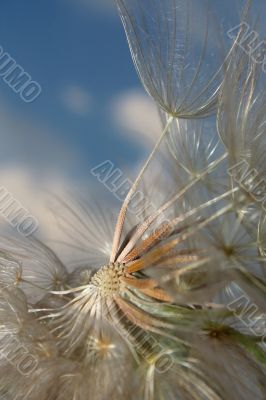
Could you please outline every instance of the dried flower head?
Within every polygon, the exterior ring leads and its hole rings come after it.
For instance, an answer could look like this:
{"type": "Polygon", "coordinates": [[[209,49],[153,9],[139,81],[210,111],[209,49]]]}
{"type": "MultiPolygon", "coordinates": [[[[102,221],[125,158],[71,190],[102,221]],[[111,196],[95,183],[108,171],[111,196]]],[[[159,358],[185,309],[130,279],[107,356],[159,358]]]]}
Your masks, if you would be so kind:
{"type": "Polygon", "coordinates": [[[138,0],[134,3],[118,0],[128,34],[134,60],[147,89],[164,111],[161,116],[165,126],[161,136],[129,191],[118,213],[109,205],[93,207],[81,200],[73,204],[67,196],[62,200],[56,199],[53,208],[58,225],[63,229],[62,237],[50,247],[35,237],[21,239],[2,235],[0,241],[0,398],[6,400],[125,400],[228,400],[265,399],[266,331],[265,304],[266,293],[265,254],[266,225],[263,187],[254,192],[254,174],[249,174],[245,188],[234,173],[234,163],[247,162],[263,179],[265,128],[264,81],[257,82],[257,64],[241,51],[233,51],[222,82],[217,115],[205,120],[174,120],[173,116],[203,116],[213,112],[221,76],[214,62],[203,66],[211,32],[211,2],[203,1],[201,7],[205,21],[200,37],[200,54],[191,44],[191,28],[197,21],[192,6],[195,1],[146,1],[150,9],[138,0]],[[129,212],[138,188],[145,200],[143,209],[134,214],[129,212]],[[163,170],[160,180],[150,166],[158,149],[163,155],[156,169],[163,170]],[[183,54],[177,45],[180,40],[187,45],[183,54]],[[164,149],[163,140],[168,132],[170,137],[164,149]],[[115,225],[112,218],[114,213],[118,214],[115,225]],[[181,70],[177,69],[181,53],[181,70]]]}

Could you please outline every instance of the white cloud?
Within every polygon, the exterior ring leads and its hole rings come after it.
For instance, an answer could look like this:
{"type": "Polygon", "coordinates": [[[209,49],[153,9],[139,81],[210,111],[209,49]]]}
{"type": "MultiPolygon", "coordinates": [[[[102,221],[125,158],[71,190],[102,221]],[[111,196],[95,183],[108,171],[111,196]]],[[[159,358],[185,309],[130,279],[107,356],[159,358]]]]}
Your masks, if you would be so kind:
{"type": "Polygon", "coordinates": [[[85,116],[86,115],[90,112],[91,108],[92,100],[89,94],[82,88],[76,85],[71,85],[63,89],[61,96],[61,101],[68,111],[72,112],[72,113],[85,116]]]}
{"type": "MultiPolygon", "coordinates": [[[[22,207],[38,221],[38,231],[35,232],[48,240],[50,234],[54,233],[55,227],[53,222],[51,213],[47,210],[47,206],[45,198],[45,193],[47,190],[57,192],[59,195],[67,185],[62,178],[54,178],[52,181],[51,177],[44,179],[40,182],[33,173],[26,169],[13,167],[3,168],[2,167],[1,172],[0,186],[4,188],[6,193],[9,192],[10,196],[15,200],[18,205],[22,207]]],[[[7,222],[0,212],[0,225],[6,226],[7,222]]]]}
{"type": "MultiPolygon", "coordinates": [[[[55,177],[45,176],[42,181],[38,180],[31,170],[20,168],[7,168],[1,170],[0,187],[4,189],[5,194],[9,193],[10,204],[14,205],[13,209],[9,208],[14,219],[16,210],[21,212],[20,216],[29,215],[39,222],[33,226],[38,228],[32,233],[47,245],[52,248],[65,264],[70,267],[78,261],[95,256],[99,256],[99,249],[105,246],[109,249],[110,243],[107,239],[107,235],[103,237],[101,232],[109,232],[108,240],[112,238],[111,227],[109,222],[110,210],[110,201],[105,202],[108,193],[104,187],[100,187],[97,181],[88,183],[85,179],[77,183],[58,175],[55,177]],[[95,233],[90,237],[90,230],[86,228],[86,223],[95,233]],[[93,244],[98,243],[99,247],[95,246],[95,255],[91,249],[93,244]],[[99,217],[100,230],[95,221],[99,217]],[[86,222],[84,226],[80,221],[79,218],[86,222]],[[77,249],[74,244],[78,245],[77,249]]],[[[4,216],[1,211],[8,203],[1,200],[0,205],[0,234],[11,236],[27,243],[27,238],[19,232],[20,220],[17,218],[17,226],[12,226],[4,216]]],[[[1,199],[3,199],[3,191],[1,191],[1,199]]]]}
{"type": "Polygon", "coordinates": [[[161,131],[161,125],[158,112],[154,102],[146,95],[142,91],[132,90],[122,93],[114,98],[111,105],[111,110],[112,116],[115,122],[123,132],[142,144],[149,146],[156,141],[161,131]]]}

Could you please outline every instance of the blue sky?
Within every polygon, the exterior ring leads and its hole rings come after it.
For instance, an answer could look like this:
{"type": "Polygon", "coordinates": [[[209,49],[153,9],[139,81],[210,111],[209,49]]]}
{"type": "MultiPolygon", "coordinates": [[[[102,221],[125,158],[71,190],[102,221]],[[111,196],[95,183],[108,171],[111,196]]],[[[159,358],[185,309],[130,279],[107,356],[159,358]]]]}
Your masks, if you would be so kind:
{"type": "Polygon", "coordinates": [[[29,0],[24,2],[17,0],[1,2],[0,25],[1,46],[42,86],[42,94],[32,103],[27,104],[0,79],[0,116],[5,115],[2,119],[1,140],[4,145],[0,147],[0,155],[1,163],[28,167],[40,175],[48,169],[52,174],[54,169],[72,177],[79,177],[87,175],[91,167],[105,159],[111,159],[120,165],[134,163],[142,153],[141,146],[131,138],[122,135],[112,116],[111,109],[112,103],[117,96],[129,90],[142,90],[132,64],[122,25],[112,6],[103,0],[63,0],[43,1],[29,0]]]}
{"type": "MultiPolygon", "coordinates": [[[[90,173],[91,168],[108,159],[113,162],[115,168],[121,168],[125,179],[134,177],[139,164],[148,152],[160,130],[160,126],[155,107],[142,88],[132,62],[122,25],[111,0],[2,0],[0,16],[0,44],[30,76],[42,86],[42,94],[32,103],[26,103],[0,78],[0,184],[6,187],[18,201],[34,215],[38,216],[41,226],[53,230],[44,206],[43,194],[48,190],[60,195],[66,190],[90,192],[97,195],[97,190],[100,185],[90,173]]],[[[228,16],[232,14],[231,1],[213,0],[217,2],[225,16],[224,23],[226,33],[226,27],[232,26],[228,16]]],[[[265,0],[255,0],[255,4],[261,3],[266,9],[265,0]]],[[[240,3],[244,0],[234,0],[240,3]]]]}
{"type": "MultiPolygon", "coordinates": [[[[130,56],[122,25],[111,0],[10,0],[1,2],[0,25],[0,46],[12,56],[42,87],[42,94],[35,102],[27,104],[0,79],[0,162],[2,166],[8,165],[27,168],[37,175],[57,172],[67,177],[79,179],[86,177],[91,167],[105,159],[110,159],[120,167],[131,166],[144,156],[145,151],[140,140],[134,140],[134,135],[127,134],[128,130],[116,121],[119,117],[119,106],[128,99],[127,110],[135,106],[134,92],[143,97],[144,92],[140,84],[130,56]]],[[[232,11],[231,2],[218,2],[225,17],[225,24],[230,22],[226,20],[232,11]]],[[[132,119],[136,121],[138,116],[133,115],[132,119]]]]}

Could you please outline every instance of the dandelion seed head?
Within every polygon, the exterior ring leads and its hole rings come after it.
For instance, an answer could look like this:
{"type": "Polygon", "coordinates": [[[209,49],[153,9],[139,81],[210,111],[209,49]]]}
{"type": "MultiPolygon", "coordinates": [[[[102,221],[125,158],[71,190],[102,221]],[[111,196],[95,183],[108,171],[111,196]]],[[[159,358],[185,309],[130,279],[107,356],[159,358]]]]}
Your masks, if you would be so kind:
{"type": "Polygon", "coordinates": [[[119,263],[111,263],[110,265],[102,267],[91,279],[91,284],[97,287],[101,294],[101,296],[106,297],[123,291],[124,285],[121,278],[125,276],[125,268],[123,264],[119,263]]]}
{"type": "MultiPolygon", "coordinates": [[[[82,201],[59,200],[54,209],[56,220],[63,232],[53,249],[33,236],[26,240],[0,237],[0,357],[0,398],[7,400],[88,400],[167,400],[234,400],[265,399],[265,353],[260,336],[265,332],[265,251],[266,225],[263,211],[255,216],[252,196],[244,195],[227,170],[232,163],[244,159],[259,170],[260,177],[265,175],[265,105],[257,95],[255,66],[251,67],[236,57],[226,70],[220,68],[224,60],[218,60],[210,41],[220,44],[215,37],[214,4],[226,8],[220,1],[172,0],[116,0],[126,29],[134,62],[145,88],[158,104],[165,127],[158,142],[131,188],[119,212],[109,207],[93,207],[82,201]],[[39,364],[26,379],[4,354],[7,342],[16,357],[21,349],[36,358],[39,364]],[[243,323],[232,306],[245,292],[244,300],[239,307],[242,312],[248,302],[253,312],[243,323]],[[149,168],[164,146],[167,152],[160,157],[159,169],[149,168]],[[216,102],[220,91],[218,115],[208,116],[216,112],[216,102]],[[196,30],[198,34],[198,46],[193,42],[196,30]],[[196,4],[203,13],[204,19],[197,13],[196,4]],[[119,215],[114,226],[113,213],[119,215]],[[57,245],[65,247],[60,255],[57,245]]],[[[229,12],[234,1],[228,0],[229,12]]],[[[266,194],[264,185],[259,194],[266,194]]],[[[252,179],[247,179],[247,184],[252,185],[252,179]]]]}

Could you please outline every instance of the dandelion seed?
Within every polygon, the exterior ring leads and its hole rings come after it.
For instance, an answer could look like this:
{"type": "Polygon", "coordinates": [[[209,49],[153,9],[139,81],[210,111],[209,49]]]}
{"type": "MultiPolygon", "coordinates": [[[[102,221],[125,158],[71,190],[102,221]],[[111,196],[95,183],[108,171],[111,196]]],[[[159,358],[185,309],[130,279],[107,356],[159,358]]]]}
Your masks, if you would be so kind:
{"type": "MultiPolygon", "coordinates": [[[[132,56],[136,69],[145,89],[155,100],[158,105],[170,115],[181,118],[202,117],[213,113],[216,107],[217,97],[222,80],[225,66],[225,62],[229,49],[225,51],[222,47],[222,41],[226,39],[226,34],[222,30],[222,18],[216,14],[215,9],[222,13],[218,3],[203,0],[200,4],[192,0],[187,1],[179,0],[174,1],[150,0],[132,2],[127,0],[116,0],[126,33],[132,56]],[[216,49],[212,48],[215,42],[216,49]]],[[[234,6],[233,1],[229,5],[234,6]]]]}

